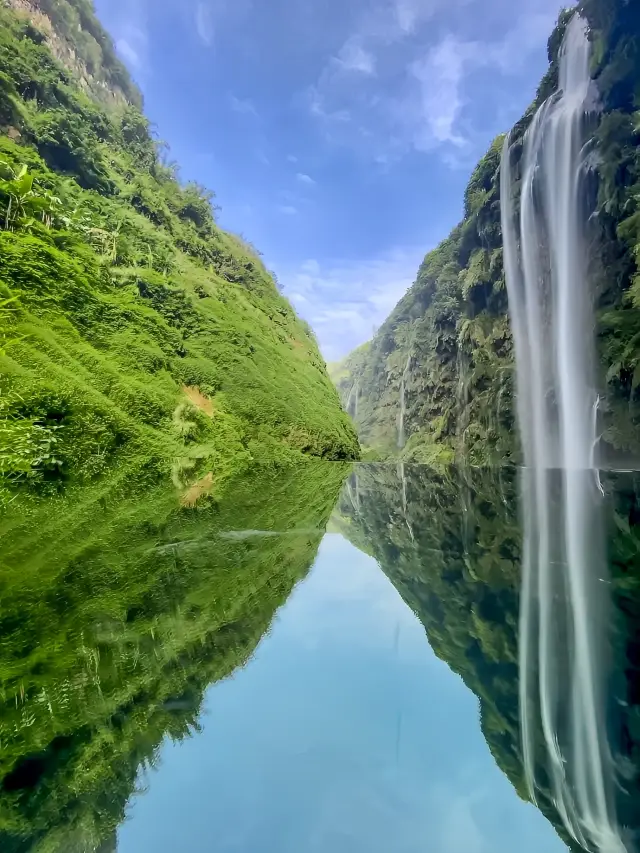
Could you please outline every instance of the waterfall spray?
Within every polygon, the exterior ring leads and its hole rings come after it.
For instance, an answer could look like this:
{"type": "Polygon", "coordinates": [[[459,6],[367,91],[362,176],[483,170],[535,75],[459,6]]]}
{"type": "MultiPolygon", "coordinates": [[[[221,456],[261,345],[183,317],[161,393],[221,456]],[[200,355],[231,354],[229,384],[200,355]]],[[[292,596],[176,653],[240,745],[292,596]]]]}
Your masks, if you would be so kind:
{"type": "Polygon", "coordinates": [[[501,206],[505,270],[517,368],[518,416],[525,463],[522,474],[522,505],[524,532],[520,625],[520,719],[525,776],[533,800],[544,779],[567,831],[587,850],[614,853],[625,851],[615,813],[613,762],[607,736],[605,670],[606,614],[601,597],[607,570],[601,527],[602,499],[594,472],[594,448],[597,442],[592,298],[587,286],[585,230],[589,212],[586,206],[584,148],[591,115],[590,48],[585,21],[576,14],[569,23],[560,53],[560,89],[539,108],[526,134],[521,165],[520,215],[517,222],[514,199],[515,177],[509,136],[504,143],[501,171],[501,206]]]}

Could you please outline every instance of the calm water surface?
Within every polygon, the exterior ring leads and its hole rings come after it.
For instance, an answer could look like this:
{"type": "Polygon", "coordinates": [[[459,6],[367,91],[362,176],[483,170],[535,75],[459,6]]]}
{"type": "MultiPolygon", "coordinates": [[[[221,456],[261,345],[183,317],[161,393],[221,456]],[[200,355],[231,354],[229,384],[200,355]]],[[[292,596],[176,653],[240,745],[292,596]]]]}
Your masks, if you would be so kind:
{"type": "MultiPolygon", "coordinates": [[[[514,471],[439,471],[358,465],[355,472],[328,465],[234,482],[222,496],[182,497],[152,477],[117,477],[99,489],[11,506],[3,516],[0,585],[0,775],[0,851],[139,853],[182,850],[251,853],[512,853],[552,853],[580,848],[566,835],[549,793],[541,789],[537,807],[528,802],[519,746],[517,645],[520,542],[514,471]]],[[[639,521],[635,474],[604,476],[610,512],[609,546],[611,577],[604,593],[612,600],[610,684],[613,744],[624,785],[619,806],[622,821],[633,829],[640,702],[635,679],[639,521]]]]}

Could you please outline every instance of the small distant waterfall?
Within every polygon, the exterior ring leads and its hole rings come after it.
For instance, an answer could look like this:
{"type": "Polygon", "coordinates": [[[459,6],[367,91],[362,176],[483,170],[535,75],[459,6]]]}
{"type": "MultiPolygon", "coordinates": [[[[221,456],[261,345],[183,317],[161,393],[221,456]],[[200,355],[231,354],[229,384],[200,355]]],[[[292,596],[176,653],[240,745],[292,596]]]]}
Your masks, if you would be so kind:
{"type": "Polygon", "coordinates": [[[519,222],[515,212],[514,194],[516,183],[509,137],[504,142],[501,171],[501,206],[505,269],[517,366],[518,416],[525,462],[522,477],[522,509],[524,532],[520,626],[520,711],[523,757],[528,786],[534,801],[538,787],[550,788],[554,803],[568,831],[584,849],[609,853],[625,851],[615,813],[615,773],[607,734],[606,657],[606,608],[602,600],[607,576],[602,527],[602,500],[594,465],[597,399],[595,391],[592,296],[587,285],[585,229],[590,211],[586,200],[584,152],[592,109],[592,86],[589,72],[590,50],[585,21],[575,14],[569,23],[560,52],[560,89],[539,108],[526,134],[520,170],[521,181],[519,222]]]}
{"type": "Polygon", "coordinates": [[[400,409],[398,421],[398,440],[397,444],[399,449],[404,448],[406,442],[405,437],[405,429],[404,424],[406,412],[406,384],[409,374],[410,363],[412,358],[412,343],[410,343],[406,363],[401,377],[400,390],[400,397],[399,401],[400,409]]]}
{"type": "Polygon", "coordinates": [[[355,380],[351,387],[344,406],[344,410],[351,415],[354,421],[357,420],[359,388],[359,384],[358,380],[355,380]],[[352,400],[354,401],[352,410],[352,400]]]}

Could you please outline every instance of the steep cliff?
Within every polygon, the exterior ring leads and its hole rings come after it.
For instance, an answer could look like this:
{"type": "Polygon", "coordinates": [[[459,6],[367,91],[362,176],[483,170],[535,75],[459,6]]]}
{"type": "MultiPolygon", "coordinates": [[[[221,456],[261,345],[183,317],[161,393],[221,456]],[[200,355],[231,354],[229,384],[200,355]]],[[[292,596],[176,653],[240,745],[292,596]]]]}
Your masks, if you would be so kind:
{"type": "MultiPolygon", "coordinates": [[[[354,417],[362,443],[413,461],[449,460],[458,455],[475,462],[518,457],[515,435],[513,352],[502,258],[499,172],[503,138],[497,138],[473,172],[464,197],[464,219],[441,244],[424,258],[415,282],[368,345],[357,350],[333,370],[343,404],[354,417]]],[[[592,72],[599,94],[599,117],[589,164],[593,207],[589,285],[596,295],[600,360],[600,406],[603,440],[612,450],[638,451],[640,416],[640,206],[640,16],[634,4],[621,0],[583,0],[576,9],[589,21],[593,51],[592,72]]],[[[536,109],[558,86],[558,53],[570,11],[563,12],[548,44],[550,66],[529,109],[511,131],[516,173],[522,152],[522,140],[536,109]]]]}
{"type": "Polygon", "coordinates": [[[358,455],[358,442],[348,417],[343,413],[310,328],[299,320],[252,248],[217,226],[212,194],[197,184],[179,182],[175,167],[167,163],[140,108],[142,98],[119,61],[88,0],[6,0],[0,7],[0,473],[6,482],[39,485],[96,477],[118,457],[160,455],[173,462],[174,478],[183,479],[200,464],[221,472],[259,461],[296,461],[309,454],[334,460],[358,455]]]}

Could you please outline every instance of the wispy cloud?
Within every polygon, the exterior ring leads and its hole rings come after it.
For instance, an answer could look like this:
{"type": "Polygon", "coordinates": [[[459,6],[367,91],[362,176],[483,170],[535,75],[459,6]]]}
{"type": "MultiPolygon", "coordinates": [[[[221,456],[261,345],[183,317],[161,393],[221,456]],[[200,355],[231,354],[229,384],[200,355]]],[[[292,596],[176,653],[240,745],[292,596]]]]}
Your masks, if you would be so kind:
{"type": "Polygon", "coordinates": [[[410,34],[414,32],[419,25],[432,17],[435,13],[439,6],[443,5],[442,0],[396,0],[392,5],[392,13],[395,17],[398,26],[402,33],[410,34]]]}
{"type": "Polygon", "coordinates": [[[299,183],[309,186],[316,186],[316,181],[310,176],[308,174],[299,172],[296,176],[299,183]]]}
{"type": "Polygon", "coordinates": [[[258,113],[256,107],[250,99],[241,99],[230,93],[229,100],[232,110],[237,113],[250,116],[257,117],[258,113]]]}
{"type": "Polygon", "coordinates": [[[276,210],[280,213],[284,215],[292,216],[298,214],[298,209],[294,205],[286,204],[281,204],[276,207],[276,210]]]}
{"type": "Polygon", "coordinates": [[[424,246],[412,248],[397,248],[378,257],[357,261],[322,263],[315,259],[309,259],[297,269],[278,272],[287,294],[297,309],[313,326],[326,359],[332,361],[341,358],[356,346],[370,338],[414,280],[424,253],[424,246]]]}
{"type": "Polygon", "coordinates": [[[142,65],[142,59],[140,51],[131,42],[131,35],[129,39],[121,38],[116,41],[116,50],[127,63],[137,69],[139,69],[142,65]]]}
{"type": "Polygon", "coordinates": [[[410,73],[418,83],[419,91],[415,104],[416,109],[410,114],[417,128],[412,140],[415,147],[420,150],[428,150],[439,144],[450,143],[456,146],[464,145],[465,140],[456,129],[457,121],[464,104],[461,87],[468,65],[478,60],[481,55],[479,46],[472,42],[461,42],[448,35],[428,53],[426,57],[411,64],[410,73]]]}
{"type": "Polygon", "coordinates": [[[207,46],[211,46],[214,34],[212,13],[211,8],[206,2],[198,2],[195,11],[195,22],[197,34],[202,42],[207,46]]]}
{"type": "Polygon", "coordinates": [[[114,40],[116,51],[138,78],[144,77],[149,72],[149,38],[148,33],[149,11],[146,0],[113,0],[113,7],[110,11],[109,29],[114,40]]]}
{"type": "MultiPolygon", "coordinates": [[[[413,150],[420,152],[438,150],[445,162],[452,164],[460,160],[460,150],[467,148],[474,157],[481,152],[473,145],[479,136],[473,118],[471,89],[477,72],[492,70],[495,96],[486,106],[483,127],[493,123],[492,133],[501,131],[501,91],[508,86],[508,78],[522,70],[531,52],[543,48],[557,15],[560,0],[521,0],[519,17],[509,29],[494,28],[496,35],[492,40],[479,40],[468,22],[486,9],[482,0],[392,0],[362,22],[361,26],[327,62],[315,85],[310,89],[308,101],[310,111],[321,124],[327,139],[333,143],[355,148],[373,161],[386,162],[413,150]]],[[[479,148],[484,149],[487,141],[486,129],[479,148]]]]}
{"type": "Polygon", "coordinates": [[[348,72],[358,72],[367,75],[373,74],[375,70],[375,59],[372,52],[364,49],[364,48],[357,37],[348,41],[344,44],[337,57],[336,60],[340,68],[348,72]]]}

